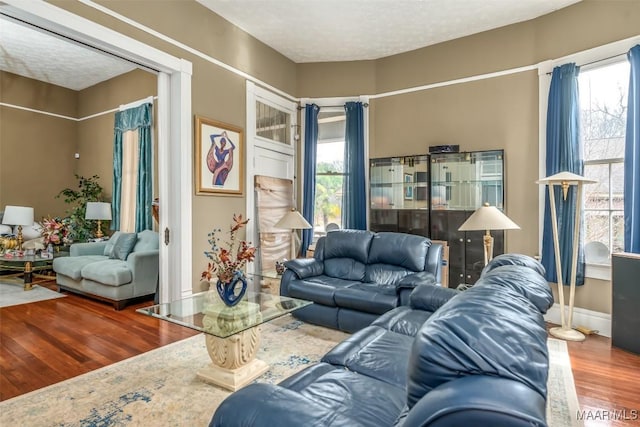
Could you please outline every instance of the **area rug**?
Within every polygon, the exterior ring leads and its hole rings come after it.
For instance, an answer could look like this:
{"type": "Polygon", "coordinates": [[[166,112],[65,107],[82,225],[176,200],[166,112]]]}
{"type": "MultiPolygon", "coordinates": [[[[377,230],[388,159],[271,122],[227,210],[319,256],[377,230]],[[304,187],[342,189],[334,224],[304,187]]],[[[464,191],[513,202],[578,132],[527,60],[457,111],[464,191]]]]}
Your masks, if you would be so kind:
{"type": "MultiPolygon", "coordinates": [[[[216,408],[229,393],[217,387],[204,383],[196,378],[196,371],[210,363],[202,334],[80,376],[0,403],[0,425],[79,427],[92,426],[207,426],[216,408]]],[[[262,343],[257,357],[270,364],[271,369],[256,382],[275,383],[316,362],[338,342],[347,337],[344,333],[303,323],[286,316],[263,325],[262,343]]],[[[565,389],[574,383],[570,381],[552,381],[550,392],[554,406],[550,415],[569,413],[570,404],[566,396],[575,393],[575,389],[565,389]]],[[[558,378],[571,378],[570,365],[556,365],[551,369],[568,370],[568,373],[552,374],[558,378]]],[[[549,419],[549,426],[573,426],[556,420],[549,419]]],[[[555,345],[551,352],[562,352],[561,345],[555,345]]]]}
{"type": "Polygon", "coordinates": [[[24,291],[23,285],[23,281],[16,281],[11,283],[0,283],[0,308],[16,305],[63,297],[67,296],[65,295],[34,284],[32,289],[28,291],[24,291]]]}

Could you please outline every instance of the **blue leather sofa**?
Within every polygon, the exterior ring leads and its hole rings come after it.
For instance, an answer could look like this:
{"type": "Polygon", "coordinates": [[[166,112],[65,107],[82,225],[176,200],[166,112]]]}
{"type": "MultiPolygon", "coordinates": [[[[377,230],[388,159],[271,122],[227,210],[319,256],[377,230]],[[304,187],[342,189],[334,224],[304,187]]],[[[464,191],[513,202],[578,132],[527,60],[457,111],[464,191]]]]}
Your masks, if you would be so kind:
{"type": "Polygon", "coordinates": [[[548,366],[547,333],[542,315],[553,303],[551,291],[542,274],[544,270],[537,261],[523,255],[504,255],[495,258],[485,269],[475,286],[463,292],[431,285],[420,285],[411,294],[409,304],[392,310],[336,346],[318,363],[275,385],[254,383],[232,394],[219,406],[210,423],[210,427],[259,426],[376,426],[422,427],[429,426],[546,426],[545,409],[548,366]]]}
{"type": "Polygon", "coordinates": [[[287,268],[281,280],[280,291],[281,295],[313,301],[312,305],[296,311],[293,316],[303,321],[349,332],[354,332],[367,326],[382,314],[398,306],[407,304],[411,291],[419,284],[440,284],[442,267],[442,245],[433,243],[426,237],[401,233],[383,232],[378,233],[356,230],[336,230],[319,239],[315,247],[314,258],[289,260],[284,264],[287,268]]]}

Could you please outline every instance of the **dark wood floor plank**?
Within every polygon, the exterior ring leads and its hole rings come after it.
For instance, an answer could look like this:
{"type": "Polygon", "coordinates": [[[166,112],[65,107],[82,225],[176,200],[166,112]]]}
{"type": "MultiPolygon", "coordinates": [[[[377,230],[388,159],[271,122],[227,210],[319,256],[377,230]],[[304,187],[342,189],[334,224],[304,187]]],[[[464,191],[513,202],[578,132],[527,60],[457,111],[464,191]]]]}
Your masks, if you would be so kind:
{"type": "MultiPolygon", "coordinates": [[[[0,309],[0,400],[5,400],[96,369],[197,334],[192,330],[137,313],[134,309],[152,304],[150,300],[116,312],[111,305],[69,293],[67,297],[0,309]]],[[[590,336],[583,342],[568,342],[576,389],[582,410],[601,415],[608,411],[626,411],[630,416],[634,411],[640,411],[640,356],[612,347],[610,339],[598,336],[590,336]]],[[[608,426],[614,427],[640,426],[640,420],[610,420],[604,421],[585,420],[585,427],[608,426]]],[[[55,289],[55,284],[51,282],[45,286],[55,289]]]]}
{"type": "MultiPolygon", "coordinates": [[[[5,400],[117,362],[162,346],[197,334],[197,332],[137,313],[134,309],[152,304],[152,300],[128,307],[121,311],[115,311],[111,305],[69,293],[67,297],[16,306],[0,308],[0,400],[5,400]]],[[[45,285],[55,290],[55,284],[51,282],[45,285]]]]}

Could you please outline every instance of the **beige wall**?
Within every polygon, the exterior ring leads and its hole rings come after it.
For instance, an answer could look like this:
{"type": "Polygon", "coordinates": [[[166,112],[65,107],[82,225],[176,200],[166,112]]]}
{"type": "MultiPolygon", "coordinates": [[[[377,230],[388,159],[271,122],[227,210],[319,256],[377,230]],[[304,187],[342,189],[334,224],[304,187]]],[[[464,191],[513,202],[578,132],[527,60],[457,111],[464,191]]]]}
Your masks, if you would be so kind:
{"type": "MultiPolygon", "coordinates": [[[[73,157],[76,140],[76,122],[72,120],[4,106],[0,106],[0,211],[6,205],[33,206],[35,221],[40,221],[43,216],[63,216],[66,208],[64,201],[55,197],[62,189],[74,184],[73,174],[76,168],[73,157]]],[[[4,72],[0,72],[0,102],[71,117],[75,117],[77,109],[77,92],[4,72]]]]}
{"type": "MultiPolygon", "coordinates": [[[[77,127],[77,140],[76,149],[81,158],[77,161],[77,173],[82,176],[89,177],[96,175],[100,177],[99,182],[104,190],[105,199],[110,200],[112,194],[113,172],[113,146],[115,111],[80,121],[77,127]]],[[[157,78],[155,74],[141,70],[135,70],[130,72],[80,91],[78,97],[78,117],[83,118],[114,109],[124,104],[157,95],[157,78]]],[[[154,166],[157,165],[157,145],[154,151],[154,166]]],[[[154,171],[157,179],[157,166],[154,171]]]]}
{"type": "MultiPolygon", "coordinates": [[[[343,63],[295,64],[196,3],[189,1],[157,1],[151,9],[143,2],[98,2],[105,6],[174,39],[250,74],[292,95],[303,97],[320,97],[369,95],[534,64],[638,34],[640,18],[640,1],[585,0],[577,4],[540,18],[379,60],[343,63]]],[[[523,73],[414,93],[372,100],[370,108],[370,157],[425,153],[429,144],[460,143],[462,150],[506,149],[506,212],[521,225],[522,230],[508,233],[507,250],[536,254],[538,244],[538,187],[533,183],[538,177],[538,81],[535,70],[523,73]]],[[[100,13],[78,2],[53,1],[57,5],[173,54],[193,62],[193,113],[245,128],[245,88],[243,79],[188,52],[100,13]]],[[[225,226],[233,212],[244,212],[244,197],[193,196],[194,279],[205,264],[198,256],[206,247],[205,234],[213,227],[225,226]]],[[[578,305],[600,311],[608,311],[597,303],[610,287],[608,283],[590,281],[580,291],[578,305]]]]}

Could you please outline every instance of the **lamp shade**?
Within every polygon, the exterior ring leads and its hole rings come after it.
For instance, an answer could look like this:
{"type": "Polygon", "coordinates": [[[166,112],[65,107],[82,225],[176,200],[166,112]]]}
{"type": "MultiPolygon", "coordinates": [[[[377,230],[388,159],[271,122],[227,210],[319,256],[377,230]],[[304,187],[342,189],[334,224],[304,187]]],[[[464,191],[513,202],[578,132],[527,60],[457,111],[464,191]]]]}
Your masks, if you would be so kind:
{"type": "Polygon", "coordinates": [[[87,202],[86,210],[85,219],[92,220],[112,220],[111,209],[111,204],[106,202],[87,202]]]}
{"type": "Polygon", "coordinates": [[[490,206],[487,202],[483,206],[478,209],[459,227],[459,231],[492,230],[520,229],[520,227],[507,217],[507,216],[494,206],[490,206]]]}
{"type": "Polygon", "coordinates": [[[569,185],[577,185],[581,182],[584,184],[596,183],[597,181],[566,171],[558,173],[538,180],[536,183],[541,184],[547,184],[551,185],[556,184],[566,183],[569,185]]]}
{"type": "Polygon", "coordinates": [[[308,229],[312,227],[299,212],[294,209],[292,209],[279,220],[274,226],[274,228],[286,229],[290,230],[301,229],[308,229]]]}
{"type": "Polygon", "coordinates": [[[5,208],[4,213],[2,220],[2,224],[13,225],[19,225],[24,226],[29,225],[33,225],[34,219],[34,209],[31,207],[15,206],[11,206],[7,205],[5,208]]]}

